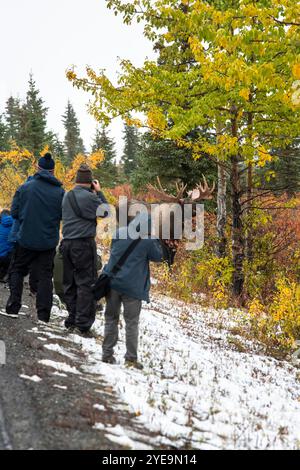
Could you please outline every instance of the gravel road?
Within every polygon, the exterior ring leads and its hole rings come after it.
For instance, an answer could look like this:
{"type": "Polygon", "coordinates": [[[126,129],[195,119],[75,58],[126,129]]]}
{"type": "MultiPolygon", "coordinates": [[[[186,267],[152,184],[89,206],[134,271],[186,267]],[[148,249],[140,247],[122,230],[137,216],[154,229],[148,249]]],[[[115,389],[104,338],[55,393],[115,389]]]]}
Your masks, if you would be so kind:
{"type": "MultiPolygon", "coordinates": [[[[0,340],[5,342],[7,354],[6,365],[0,365],[0,449],[91,449],[95,450],[122,449],[122,445],[110,441],[105,436],[105,431],[92,429],[95,423],[103,423],[103,430],[118,425],[128,425],[132,417],[126,410],[122,411],[122,407],[112,390],[107,390],[107,385],[86,374],[62,374],[38,362],[42,360],[62,361],[62,356],[57,352],[45,349],[47,336],[33,334],[33,328],[37,326],[29,315],[31,309],[22,307],[22,316],[17,319],[7,318],[0,315],[0,340]],[[42,379],[36,382],[31,379],[35,376],[42,379]],[[97,402],[98,409],[94,407],[97,402]]],[[[54,322],[47,326],[38,325],[38,329],[59,336],[62,346],[69,344],[67,334],[54,322]]],[[[72,355],[68,362],[71,367],[79,367],[86,362],[79,345],[72,345],[72,355]]],[[[3,312],[9,291],[1,284],[0,289],[0,308],[3,312]]],[[[29,307],[31,300],[25,291],[23,302],[29,307]]]]}

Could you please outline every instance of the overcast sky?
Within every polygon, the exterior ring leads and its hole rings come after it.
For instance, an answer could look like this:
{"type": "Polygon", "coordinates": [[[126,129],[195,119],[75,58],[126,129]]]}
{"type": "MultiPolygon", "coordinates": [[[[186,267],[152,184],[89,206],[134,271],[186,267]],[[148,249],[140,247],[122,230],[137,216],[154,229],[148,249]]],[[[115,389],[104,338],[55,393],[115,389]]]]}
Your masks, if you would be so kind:
{"type": "MultiPolygon", "coordinates": [[[[143,37],[142,26],[124,26],[120,17],[115,17],[111,10],[107,10],[105,0],[0,0],[0,19],[1,23],[0,34],[1,47],[0,58],[0,112],[3,112],[7,98],[12,95],[24,98],[30,71],[32,71],[43,98],[49,108],[48,127],[63,136],[63,128],[60,120],[69,98],[72,102],[80,120],[82,133],[86,146],[89,147],[97,123],[87,114],[86,107],[89,97],[86,93],[73,89],[71,83],[65,79],[65,70],[71,65],[77,65],[80,72],[88,64],[97,69],[104,68],[112,78],[118,69],[118,57],[130,59],[137,65],[142,64],[146,56],[152,57],[151,44],[143,37]]],[[[119,154],[122,148],[122,122],[114,122],[111,127],[111,135],[116,138],[119,154]]]]}

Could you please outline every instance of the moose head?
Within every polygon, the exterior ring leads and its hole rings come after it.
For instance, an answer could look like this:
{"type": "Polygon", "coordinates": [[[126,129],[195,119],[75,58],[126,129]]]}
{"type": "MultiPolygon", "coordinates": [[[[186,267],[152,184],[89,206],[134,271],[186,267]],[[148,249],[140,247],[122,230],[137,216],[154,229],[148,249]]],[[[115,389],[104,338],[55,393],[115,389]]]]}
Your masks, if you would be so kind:
{"type": "Polygon", "coordinates": [[[208,200],[212,199],[215,188],[215,181],[210,188],[204,175],[203,175],[203,182],[201,182],[191,191],[187,192],[187,184],[181,183],[182,184],[176,183],[177,194],[173,195],[166,192],[163,188],[159,177],[157,176],[158,185],[156,186],[149,184],[147,186],[149,193],[149,195],[156,199],[160,202],[171,203],[178,203],[182,205],[186,203],[198,203],[201,201],[208,200]]]}

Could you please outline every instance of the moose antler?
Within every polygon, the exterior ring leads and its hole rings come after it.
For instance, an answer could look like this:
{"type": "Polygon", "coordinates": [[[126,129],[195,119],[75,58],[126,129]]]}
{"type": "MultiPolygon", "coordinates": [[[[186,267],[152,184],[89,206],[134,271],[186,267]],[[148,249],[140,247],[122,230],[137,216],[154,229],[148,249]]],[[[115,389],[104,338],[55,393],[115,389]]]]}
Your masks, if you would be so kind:
{"type": "Polygon", "coordinates": [[[157,176],[158,187],[148,183],[147,187],[152,196],[153,196],[164,202],[174,202],[172,203],[179,202],[183,199],[184,194],[186,190],[187,186],[182,183],[180,185],[176,182],[177,195],[175,196],[171,194],[168,194],[163,188],[159,177],[157,176]]]}
{"type": "Polygon", "coordinates": [[[195,202],[212,199],[212,195],[215,189],[215,181],[210,188],[204,175],[203,175],[203,182],[198,184],[193,190],[188,193],[188,199],[185,199],[184,196],[186,192],[187,184],[182,183],[180,184],[176,183],[176,188],[177,192],[176,196],[171,194],[168,194],[163,188],[159,177],[157,176],[158,187],[148,183],[147,187],[149,191],[149,193],[160,201],[163,202],[181,203],[190,201],[195,202]]]}
{"type": "Polygon", "coordinates": [[[213,196],[212,196],[215,189],[215,182],[213,182],[213,184],[211,188],[210,188],[204,175],[202,175],[203,177],[203,184],[199,183],[193,190],[188,193],[189,198],[194,202],[200,201],[203,200],[207,200],[212,199],[213,196]]]}

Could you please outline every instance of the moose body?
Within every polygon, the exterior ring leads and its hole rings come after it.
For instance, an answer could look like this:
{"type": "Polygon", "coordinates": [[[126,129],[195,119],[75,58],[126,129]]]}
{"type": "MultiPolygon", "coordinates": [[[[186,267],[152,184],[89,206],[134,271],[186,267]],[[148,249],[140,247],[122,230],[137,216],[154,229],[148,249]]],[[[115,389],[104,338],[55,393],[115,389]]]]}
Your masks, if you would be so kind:
{"type": "Polygon", "coordinates": [[[157,176],[158,186],[154,186],[150,184],[147,186],[148,190],[147,198],[153,201],[132,199],[128,201],[125,197],[124,205],[120,204],[118,210],[118,220],[120,225],[127,225],[128,221],[133,220],[137,214],[143,212],[151,216],[152,226],[152,234],[160,239],[171,240],[179,240],[183,238],[183,234],[187,232],[186,227],[188,223],[190,231],[192,227],[192,220],[197,216],[197,209],[202,201],[212,199],[215,185],[209,186],[204,176],[203,183],[199,183],[196,188],[191,191],[187,192],[187,185],[180,185],[176,184],[177,194],[173,195],[168,193],[164,190],[158,177],[157,176]]]}

